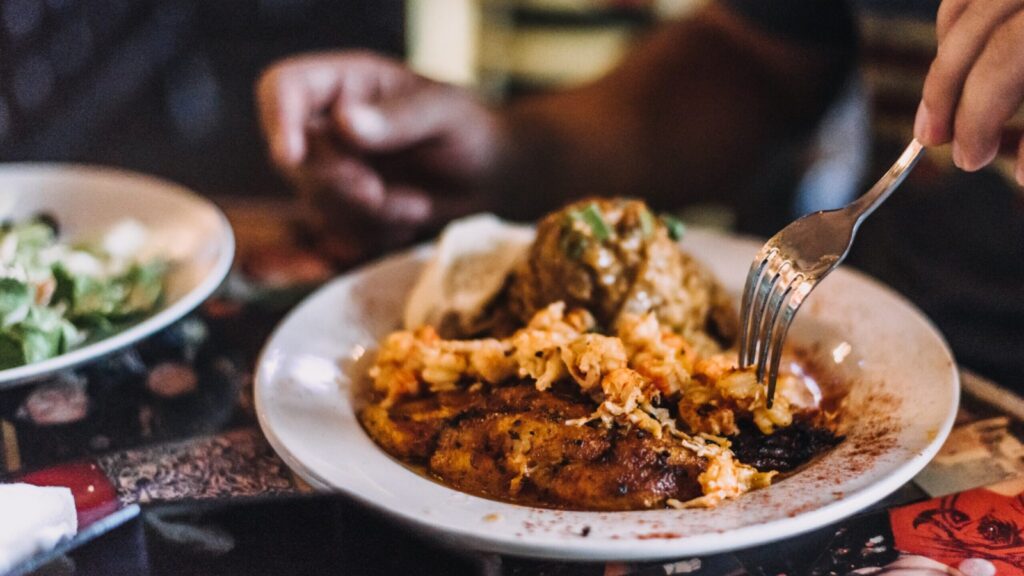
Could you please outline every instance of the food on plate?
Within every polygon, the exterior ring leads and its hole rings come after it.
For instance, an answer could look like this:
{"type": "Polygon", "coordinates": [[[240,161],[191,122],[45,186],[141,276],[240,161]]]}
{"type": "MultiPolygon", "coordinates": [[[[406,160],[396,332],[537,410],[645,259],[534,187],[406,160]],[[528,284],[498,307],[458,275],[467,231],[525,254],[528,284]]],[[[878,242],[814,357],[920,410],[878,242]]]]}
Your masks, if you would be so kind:
{"type": "Polygon", "coordinates": [[[766,407],[765,392],[750,369],[738,369],[733,343],[737,320],[726,292],[703,266],[679,248],[677,222],[654,215],[641,201],[584,200],[542,219],[532,244],[522,243],[516,259],[506,253],[482,267],[460,265],[483,257],[479,251],[446,247],[443,237],[440,252],[413,293],[411,308],[432,310],[431,319],[444,319],[453,307],[451,296],[433,294],[426,286],[471,286],[474,274],[498,275],[475,284],[487,287],[474,294],[475,311],[463,306],[454,317],[474,319],[471,323],[432,324],[421,314],[382,341],[370,374],[373,399],[358,415],[369,435],[389,453],[454,488],[486,497],[535,506],[592,510],[622,510],[667,507],[708,507],[770,484],[778,474],[790,472],[837,442],[835,415],[819,408],[820,394],[794,373],[782,374],[773,408],[766,407]]]}
{"type": "Polygon", "coordinates": [[[563,301],[570,308],[580,307],[591,311],[600,326],[613,327],[621,316],[653,312],[661,323],[704,347],[715,347],[708,337],[721,343],[730,341],[736,336],[738,322],[727,294],[704,267],[676,245],[682,232],[677,220],[669,216],[656,217],[643,202],[624,200],[595,200],[578,203],[544,217],[537,226],[536,240],[514,269],[509,292],[509,308],[521,323],[528,322],[532,316],[552,302],[563,301]]]}
{"type": "Polygon", "coordinates": [[[428,263],[409,298],[404,315],[404,325],[413,327],[428,325],[435,326],[445,336],[467,336],[493,330],[499,318],[488,305],[494,301],[505,285],[507,272],[520,258],[533,239],[534,233],[527,227],[510,225],[489,214],[482,214],[468,217],[449,227],[438,243],[434,258],[428,263]]]}
{"type": "Polygon", "coordinates": [[[138,222],[126,220],[110,228],[101,238],[81,243],[67,243],[59,238],[57,224],[49,217],[38,217],[16,222],[7,222],[0,225],[0,370],[44,360],[66,352],[86,342],[103,337],[152,312],[158,305],[163,295],[167,264],[163,259],[146,256],[145,249],[147,230],[138,222]]]}

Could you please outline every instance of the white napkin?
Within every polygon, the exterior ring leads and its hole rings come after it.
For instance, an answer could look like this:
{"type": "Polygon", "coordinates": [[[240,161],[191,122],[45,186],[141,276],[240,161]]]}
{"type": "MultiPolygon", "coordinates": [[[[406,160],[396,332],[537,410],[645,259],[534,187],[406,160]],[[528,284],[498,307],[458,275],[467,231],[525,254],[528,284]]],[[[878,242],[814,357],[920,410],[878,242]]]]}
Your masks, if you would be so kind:
{"type": "Polygon", "coordinates": [[[64,538],[73,536],[77,531],[77,519],[74,500],[70,489],[63,487],[39,487],[27,484],[0,484],[0,574],[9,571],[17,564],[38,552],[52,548],[64,538]]]}

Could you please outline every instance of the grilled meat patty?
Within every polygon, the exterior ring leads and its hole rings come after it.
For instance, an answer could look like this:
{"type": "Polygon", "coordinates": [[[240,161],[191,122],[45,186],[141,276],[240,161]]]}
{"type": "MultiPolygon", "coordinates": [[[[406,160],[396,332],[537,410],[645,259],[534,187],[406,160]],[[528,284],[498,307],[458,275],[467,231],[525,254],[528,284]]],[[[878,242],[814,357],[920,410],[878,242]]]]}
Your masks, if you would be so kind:
{"type": "MultiPolygon", "coordinates": [[[[360,414],[361,422],[373,439],[394,457],[424,468],[427,473],[453,488],[488,498],[550,508],[598,510],[630,510],[662,507],[669,498],[684,502],[702,495],[697,477],[708,463],[667,435],[659,440],[636,428],[628,429],[565,425],[566,420],[584,417],[594,411],[594,403],[570,387],[558,385],[542,393],[530,382],[470,392],[462,389],[402,401],[389,408],[369,404],[360,414]]],[[[731,439],[738,457],[761,471],[776,470],[789,473],[842,440],[827,429],[802,420],[769,436],[761,433],[750,422],[743,422],[740,435],[731,439]]]]}
{"type": "Polygon", "coordinates": [[[593,403],[566,390],[540,392],[530,383],[478,391],[452,391],[400,403],[388,409],[370,405],[360,416],[368,433],[390,453],[402,459],[425,465],[428,472],[449,486],[477,495],[524,504],[571,509],[620,510],[658,507],[671,497],[683,501],[702,495],[697,479],[706,462],[670,438],[657,439],[637,429],[627,430],[565,425],[565,420],[587,416],[594,408],[593,403]]]}

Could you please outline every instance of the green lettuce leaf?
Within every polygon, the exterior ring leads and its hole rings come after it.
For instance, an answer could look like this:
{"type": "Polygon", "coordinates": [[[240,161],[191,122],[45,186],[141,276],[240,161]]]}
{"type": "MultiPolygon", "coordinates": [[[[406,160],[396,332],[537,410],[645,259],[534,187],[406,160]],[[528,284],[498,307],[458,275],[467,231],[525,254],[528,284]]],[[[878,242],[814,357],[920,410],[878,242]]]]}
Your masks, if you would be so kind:
{"type": "Polygon", "coordinates": [[[0,367],[9,368],[48,359],[64,351],[64,342],[66,333],[65,322],[58,311],[40,306],[32,306],[25,317],[18,323],[0,330],[0,367]]]}
{"type": "Polygon", "coordinates": [[[27,307],[31,306],[33,299],[30,287],[28,284],[12,278],[0,278],[0,326],[7,326],[23,315],[27,307]]]}

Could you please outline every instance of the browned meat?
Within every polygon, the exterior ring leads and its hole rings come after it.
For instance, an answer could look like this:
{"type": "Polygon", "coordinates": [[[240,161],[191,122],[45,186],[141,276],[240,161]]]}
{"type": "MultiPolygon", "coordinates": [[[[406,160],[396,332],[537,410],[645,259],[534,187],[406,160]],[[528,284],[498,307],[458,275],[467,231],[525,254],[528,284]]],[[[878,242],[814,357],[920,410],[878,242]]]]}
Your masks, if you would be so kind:
{"type": "Polygon", "coordinates": [[[497,499],[547,507],[598,510],[640,509],[662,506],[668,497],[684,501],[702,495],[696,479],[705,462],[670,438],[656,439],[638,430],[611,430],[599,427],[564,425],[567,419],[583,417],[593,411],[593,404],[582,398],[569,396],[567,391],[539,392],[529,383],[474,393],[457,391],[400,403],[388,410],[373,405],[362,412],[362,422],[372,437],[393,455],[410,461],[426,462],[428,471],[450,486],[474,494],[497,499]]]}
{"type": "Polygon", "coordinates": [[[737,332],[736,315],[725,291],[702,265],[681,250],[671,237],[668,228],[640,201],[595,199],[578,202],[546,217],[538,225],[537,236],[527,257],[513,271],[507,296],[509,310],[524,324],[539,310],[555,301],[565,301],[568,307],[583,307],[590,311],[603,327],[613,327],[621,313],[639,314],[654,310],[661,323],[687,336],[709,333],[725,344],[731,343],[737,332]]]}
{"type": "Polygon", "coordinates": [[[573,509],[606,510],[642,509],[662,506],[668,497],[684,501],[702,495],[696,477],[703,469],[704,461],[670,440],[657,440],[635,429],[627,433],[601,428],[565,426],[561,420],[542,413],[525,412],[516,414],[487,416],[463,420],[443,432],[429,467],[430,471],[448,484],[467,492],[520,503],[573,509]]]}
{"type": "Polygon", "coordinates": [[[671,439],[655,439],[635,429],[624,434],[600,431],[613,440],[610,450],[594,461],[579,459],[561,467],[544,467],[531,477],[532,482],[553,502],[559,502],[567,508],[611,510],[644,509],[664,506],[667,499],[672,498],[682,502],[701,496],[702,492],[696,478],[704,469],[706,462],[671,439]]]}
{"type": "MultiPolygon", "coordinates": [[[[416,462],[426,461],[432,452],[438,435],[448,422],[462,412],[463,408],[459,404],[444,406],[443,401],[452,399],[450,393],[426,398],[412,400],[398,404],[389,410],[377,404],[367,406],[360,414],[361,422],[371,437],[389,453],[399,458],[416,462]]],[[[465,399],[464,393],[460,399],[465,399]]]]}
{"type": "Polygon", "coordinates": [[[433,452],[439,435],[444,428],[458,418],[495,412],[510,413],[534,411],[559,416],[564,419],[579,418],[587,415],[590,408],[567,399],[563,396],[539,391],[531,384],[520,385],[484,390],[477,393],[460,390],[439,393],[425,397],[406,400],[386,409],[377,404],[367,406],[360,414],[360,420],[371,437],[389,453],[397,457],[416,462],[425,463],[433,452]]]}
{"type": "Polygon", "coordinates": [[[468,492],[500,499],[514,499],[523,493],[524,484],[529,480],[520,477],[525,470],[536,465],[537,461],[557,463],[571,455],[588,454],[593,459],[608,447],[601,434],[590,428],[565,426],[560,417],[533,411],[497,414],[465,419],[442,433],[428,469],[446,483],[468,492]]]}

